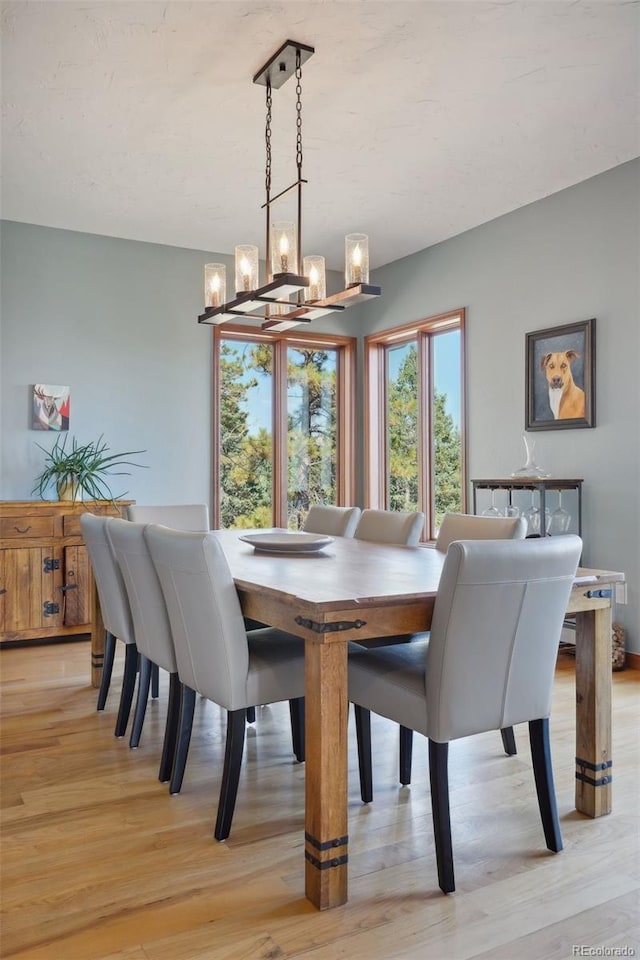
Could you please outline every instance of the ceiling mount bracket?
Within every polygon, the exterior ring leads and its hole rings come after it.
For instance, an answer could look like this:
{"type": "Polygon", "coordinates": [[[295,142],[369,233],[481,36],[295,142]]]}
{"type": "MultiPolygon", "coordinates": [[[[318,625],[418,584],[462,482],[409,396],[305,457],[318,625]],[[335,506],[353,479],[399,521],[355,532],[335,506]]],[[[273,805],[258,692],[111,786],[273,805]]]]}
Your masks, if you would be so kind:
{"type": "Polygon", "coordinates": [[[253,77],[253,82],[266,86],[270,83],[271,89],[278,89],[291,77],[295,75],[296,65],[296,53],[300,51],[300,67],[311,57],[316,48],[291,40],[287,40],[253,77]]]}

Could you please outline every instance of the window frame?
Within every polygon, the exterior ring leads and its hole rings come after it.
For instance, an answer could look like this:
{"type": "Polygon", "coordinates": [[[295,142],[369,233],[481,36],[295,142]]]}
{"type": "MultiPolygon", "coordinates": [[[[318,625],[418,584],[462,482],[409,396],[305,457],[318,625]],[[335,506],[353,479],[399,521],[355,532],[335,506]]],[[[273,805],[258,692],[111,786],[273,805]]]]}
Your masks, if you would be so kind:
{"type": "Polygon", "coordinates": [[[433,381],[433,338],[447,330],[460,329],[460,428],[461,450],[461,509],[466,512],[467,504],[466,348],[466,310],[463,308],[380,331],[364,337],[364,421],[365,427],[364,472],[364,495],[366,508],[385,509],[388,500],[387,479],[387,422],[385,413],[387,406],[387,362],[388,348],[410,342],[418,342],[418,464],[421,475],[419,486],[418,506],[425,514],[426,541],[433,542],[437,536],[431,503],[431,493],[433,486],[433,389],[429,388],[433,381]]]}
{"type": "Polygon", "coordinates": [[[337,373],[336,420],[337,442],[336,487],[337,506],[352,506],[356,501],[356,338],[331,333],[298,331],[296,327],[288,331],[272,332],[238,324],[220,324],[213,328],[213,392],[212,400],[213,416],[212,456],[212,521],[214,530],[220,527],[220,387],[219,366],[222,341],[230,340],[273,344],[274,354],[273,377],[274,388],[272,411],[273,460],[272,512],[274,526],[287,528],[288,523],[287,494],[288,449],[287,440],[287,349],[294,346],[303,349],[326,347],[337,351],[336,365],[337,373]]]}

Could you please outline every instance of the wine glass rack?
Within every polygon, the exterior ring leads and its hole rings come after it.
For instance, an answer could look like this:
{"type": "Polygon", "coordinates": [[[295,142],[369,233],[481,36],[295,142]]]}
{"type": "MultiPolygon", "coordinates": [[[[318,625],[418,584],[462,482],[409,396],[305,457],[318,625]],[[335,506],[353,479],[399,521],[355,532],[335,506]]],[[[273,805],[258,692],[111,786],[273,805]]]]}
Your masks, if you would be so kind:
{"type": "Polygon", "coordinates": [[[519,492],[524,491],[537,492],[538,496],[541,522],[541,533],[547,535],[544,520],[549,503],[553,506],[554,497],[547,495],[557,492],[558,496],[565,491],[574,491],[574,500],[569,508],[572,516],[571,523],[567,532],[582,534],[582,479],[535,478],[529,479],[512,477],[505,479],[472,479],[473,514],[482,513],[483,504],[479,502],[481,498],[480,491],[490,491],[503,490],[507,492],[507,502],[509,506],[520,505],[515,502],[520,499],[519,492]]]}

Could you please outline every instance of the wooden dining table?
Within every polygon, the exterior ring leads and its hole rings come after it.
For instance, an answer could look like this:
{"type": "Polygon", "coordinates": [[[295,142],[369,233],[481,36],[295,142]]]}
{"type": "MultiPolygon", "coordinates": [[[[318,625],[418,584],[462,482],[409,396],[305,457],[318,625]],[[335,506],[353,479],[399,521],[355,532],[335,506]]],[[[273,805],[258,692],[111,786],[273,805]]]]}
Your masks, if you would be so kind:
{"type": "MultiPolygon", "coordinates": [[[[239,538],[250,531],[214,531],[227,557],[245,616],[292,633],[305,640],[306,708],[305,895],[319,909],[332,908],[348,901],[347,736],[348,705],[347,672],[347,641],[426,631],[429,627],[445,555],[426,546],[404,547],[337,537],[320,552],[301,554],[261,552],[239,538]]],[[[576,809],[590,817],[603,816],[611,811],[611,595],[614,583],[625,579],[621,572],[579,569],[578,574],[587,581],[575,583],[566,613],[576,615],[576,809]]]]}

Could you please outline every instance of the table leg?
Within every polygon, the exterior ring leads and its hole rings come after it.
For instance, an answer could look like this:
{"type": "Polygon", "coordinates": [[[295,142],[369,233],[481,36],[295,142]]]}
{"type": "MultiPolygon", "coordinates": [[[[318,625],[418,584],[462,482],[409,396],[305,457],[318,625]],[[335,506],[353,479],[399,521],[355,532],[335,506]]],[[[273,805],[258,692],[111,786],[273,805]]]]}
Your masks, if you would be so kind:
{"type": "Polygon", "coordinates": [[[593,818],[611,813],[612,804],[611,722],[612,718],[611,677],[611,606],[576,613],[576,773],[575,802],[577,810],[593,818]]]}
{"type": "Polygon", "coordinates": [[[305,890],[307,898],[321,910],[337,906],[347,901],[348,892],[347,743],[348,700],[347,687],[347,644],[343,642],[323,643],[307,638],[305,654],[306,689],[305,694],[306,749],[305,852],[305,890]]]}
{"type": "Polygon", "coordinates": [[[99,688],[101,680],[104,660],[105,640],[105,629],[102,617],[95,583],[93,583],[91,589],[91,595],[92,597],[90,609],[91,622],[91,685],[95,688],[99,688]]]}

